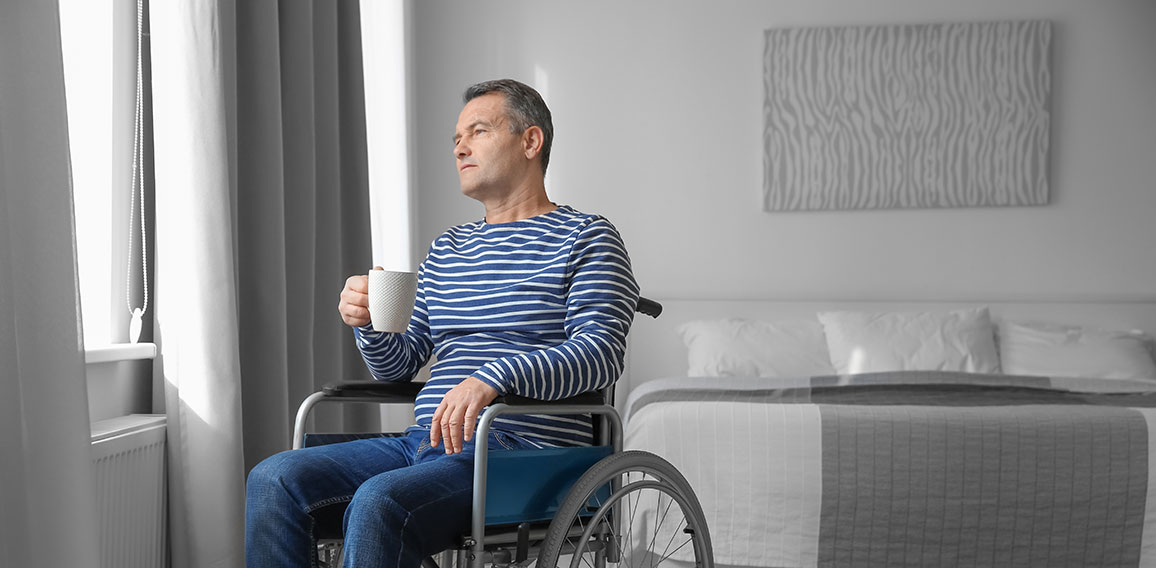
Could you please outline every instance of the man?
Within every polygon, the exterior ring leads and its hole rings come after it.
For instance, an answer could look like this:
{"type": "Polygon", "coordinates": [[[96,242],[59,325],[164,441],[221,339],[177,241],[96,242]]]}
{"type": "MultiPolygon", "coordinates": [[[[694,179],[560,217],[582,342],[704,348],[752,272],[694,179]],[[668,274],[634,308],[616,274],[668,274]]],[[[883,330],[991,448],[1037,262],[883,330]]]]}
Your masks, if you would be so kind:
{"type": "MultiPolygon", "coordinates": [[[[345,565],[417,568],[423,558],[455,545],[456,537],[468,532],[476,422],[483,409],[499,395],[512,394],[552,401],[603,388],[614,382],[622,371],[626,339],[639,293],[620,236],[608,220],[549,202],[543,183],[553,135],[550,112],[536,91],[514,80],[485,81],[466,90],[453,141],[462,192],[485,205],[485,219],[449,229],[435,240],[419,270],[418,296],[409,329],[403,334],[375,333],[369,323],[366,275],[348,278],[338,309],[349,326],[375,379],[409,382],[434,353],[437,359],[415,405],[416,423],[400,438],[372,439],[281,453],[261,462],[250,475],[247,490],[246,544],[248,566],[310,566],[314,555],[311,512],[328,504],[349,503],[345,515],[345,565]]],[[[590,417],[513,416],[495,420],[490,447],[507,449],[590,444],[590,417]]]]}

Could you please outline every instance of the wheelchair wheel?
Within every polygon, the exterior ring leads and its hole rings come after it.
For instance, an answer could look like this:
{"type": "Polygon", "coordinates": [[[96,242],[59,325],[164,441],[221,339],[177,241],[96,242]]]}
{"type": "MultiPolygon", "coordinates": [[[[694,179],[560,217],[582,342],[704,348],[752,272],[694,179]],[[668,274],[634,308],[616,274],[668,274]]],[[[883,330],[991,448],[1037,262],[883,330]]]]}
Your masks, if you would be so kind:
{"type": "Polygon", "coordinates": [[[689,483],[670,463],[650,452],[628,451],[604,458],[587,471],[575,484],[552,521],[541,545],[537,564],[539,568],[630,566],[698,568],[713,568],[713,555],[704,515],[689,483]]]}

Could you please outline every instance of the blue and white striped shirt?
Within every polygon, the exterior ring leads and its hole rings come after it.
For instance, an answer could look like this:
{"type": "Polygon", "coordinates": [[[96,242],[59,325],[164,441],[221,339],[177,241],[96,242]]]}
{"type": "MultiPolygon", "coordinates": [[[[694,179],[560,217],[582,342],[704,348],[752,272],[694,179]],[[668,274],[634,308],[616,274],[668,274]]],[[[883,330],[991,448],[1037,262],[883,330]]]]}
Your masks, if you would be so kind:
{"type": "MultiPolygon", "coordinates": [[[[377,333],[369,326],[355,328],[356,342],[374,378],[385,381],[411,381],[433,352],[437,358],[414,406],[417,424],[428,428],[445,393],[471,375],[502,393],[554,401],[612,385],[622,372],[626,342],[639,294],[625,247],[615,227],[605,219],[562,206],[551,212],[516,222],[492,225],[481,221],[451,228],[435,240],[419,270],[418,292],[413,316],[405,334],[377,333]]],[[[592,441],[589,416],[504,415],[495,421],[494,427],[540,445],[586,445],[592,441]]]]}

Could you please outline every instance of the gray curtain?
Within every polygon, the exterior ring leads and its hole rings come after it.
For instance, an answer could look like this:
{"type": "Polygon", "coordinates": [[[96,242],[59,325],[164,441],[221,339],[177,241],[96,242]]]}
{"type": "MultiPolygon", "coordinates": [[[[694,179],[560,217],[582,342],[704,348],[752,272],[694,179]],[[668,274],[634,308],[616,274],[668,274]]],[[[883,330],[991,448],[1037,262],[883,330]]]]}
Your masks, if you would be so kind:
{"type": "MultiPolygon", "coordinates": [[[[346,277],[367,272],[371,259],[364,97],[358,1],[277,2],[265,1],[236,2],[235,213],[244,449],[247,470],[271,454],[289,448],[292,425],[298,403],[328,381],[369,378],[353,340],[351,331],[341,320],[336,307],[346,277]]],[[[343,409],[322,407],[316,415],[317,430],[365,430],[377,427],[377,411],[371,407],[355,406],[343,409]]]]}

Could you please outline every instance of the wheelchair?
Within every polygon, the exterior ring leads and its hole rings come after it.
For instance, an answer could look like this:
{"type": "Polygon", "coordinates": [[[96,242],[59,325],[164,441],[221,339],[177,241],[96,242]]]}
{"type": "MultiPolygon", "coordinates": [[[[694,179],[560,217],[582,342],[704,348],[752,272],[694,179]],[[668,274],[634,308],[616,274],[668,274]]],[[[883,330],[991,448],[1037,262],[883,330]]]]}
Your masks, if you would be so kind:
{"type": "MultiPolygon", "coordinates": [[[[713,568],[713,554],[705,517],[690,484],[668,461],[646,451],[622,451],[623,425],[613,403],[613,385],[607,389],[553,402],[513,396],[498,397],[485,409],[477,425],[470,534],[461,536],[458,546],[423,561],[423,568],[527,567],[535,563],[540,567],[676,566],[680,568],[713,568]],[[595,446],[519,450],[489,449],[488,436],[493,420],[504,414],[591,414],[595,419],[595,446]]],[[[303,401],[296,416],[293,449],[376,436],[395,436],[401,434],[306,434],[306,424],[313,407],[323,402],[413,403],[423,383],[356,381],[329,384],[303,401]]],[[[322,509],[314,514],[319,566],[337,566],[341,555],[342,522],[345,504],[322,509]]],[[[663,308],[659,303],[641,297],[638,312],[657,318],[663,308]]]]}

